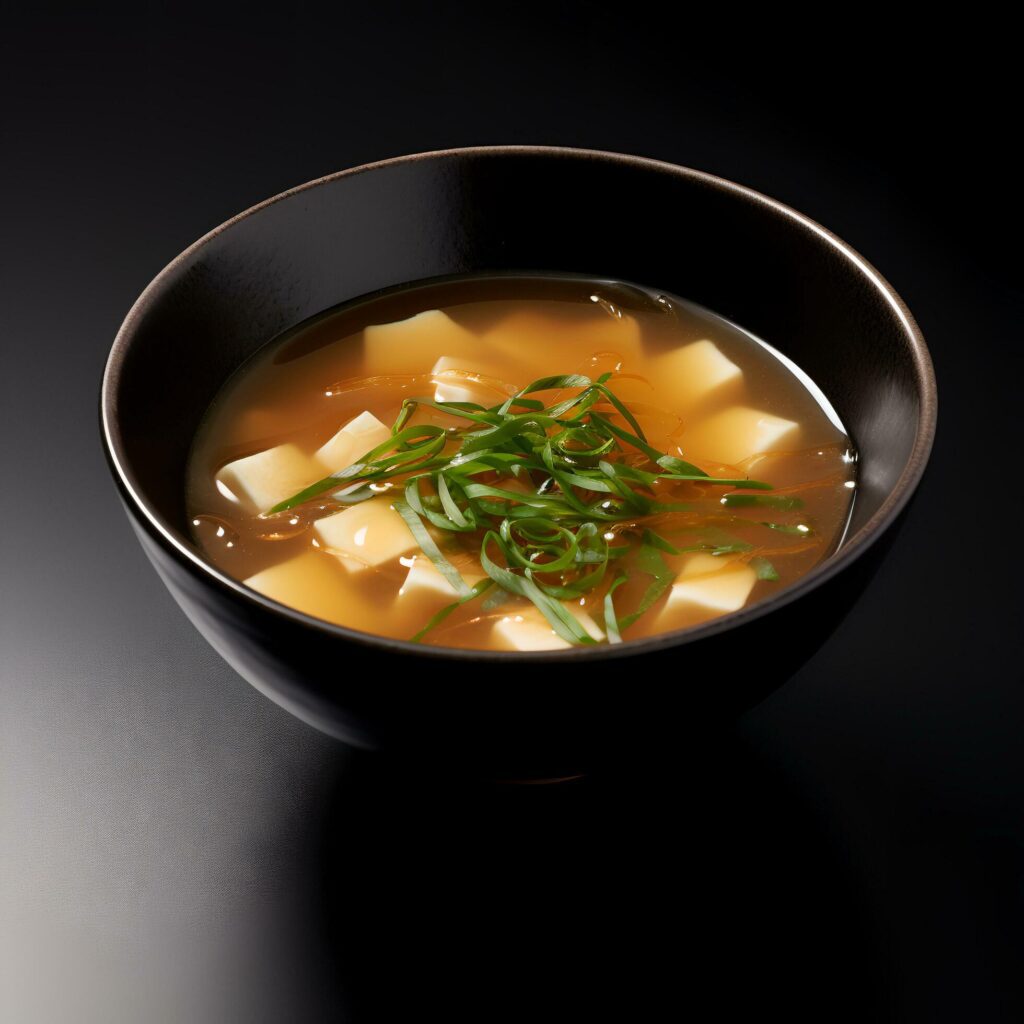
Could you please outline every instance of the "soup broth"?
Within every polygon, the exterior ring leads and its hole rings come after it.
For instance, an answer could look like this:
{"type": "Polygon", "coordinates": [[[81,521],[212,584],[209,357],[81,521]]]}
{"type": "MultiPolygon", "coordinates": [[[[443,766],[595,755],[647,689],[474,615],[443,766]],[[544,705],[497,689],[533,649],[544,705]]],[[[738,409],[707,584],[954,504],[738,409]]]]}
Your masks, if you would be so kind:
{"type": "Polygon", "coordinates": [[[373,634],[440,646],[505,650],[537,650],[626,641],[695,625],[761,601],[805,575],[840,544],[855,494],[854,447],[826,399],[802,372],[766,344],[702,307],[623,283],[571,278],[507,277],[453,279],[394,291],[320,315],[262,349],[224,386],[199,431],[188,466],[188,509],[195,541],[214,566],[267,597],[321,619],[373,634]]]}

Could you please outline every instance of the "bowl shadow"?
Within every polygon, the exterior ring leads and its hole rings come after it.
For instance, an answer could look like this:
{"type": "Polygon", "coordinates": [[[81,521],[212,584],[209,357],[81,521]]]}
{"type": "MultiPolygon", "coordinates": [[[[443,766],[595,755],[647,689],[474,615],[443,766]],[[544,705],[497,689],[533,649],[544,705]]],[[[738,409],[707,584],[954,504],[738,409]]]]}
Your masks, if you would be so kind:
{"type": "Polygon", "coordinates": [[[450,1021],[661,1019],[667,1007],[715,1005],[730,1015],[784,1002],[791,1019],[850,1019],[878,1019],[882,975],[862,911],[856,881],[805,799],[781,773],[724,725],[690,737],[668,756],[654,756],[558,785],[515,785],[469,776],[441,776],[408,759],[356,753],[341,772],[322,820],[313,882],[321,897],[313,930],[320,938],[332,985],[352,1022],[396,1021],[437,1014],[450,1021]]]}

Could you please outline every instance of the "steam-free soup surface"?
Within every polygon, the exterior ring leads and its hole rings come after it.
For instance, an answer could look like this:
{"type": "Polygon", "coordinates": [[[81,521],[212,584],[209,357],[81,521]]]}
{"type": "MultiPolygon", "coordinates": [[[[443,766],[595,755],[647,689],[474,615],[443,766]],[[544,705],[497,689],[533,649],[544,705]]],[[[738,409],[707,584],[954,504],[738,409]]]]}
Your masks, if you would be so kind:
{"type": "Polygon", "coordinates": [[[323,315],[266,347],[225,385],[202,426],[189,464],[188,506],[196,543],[217,567],[264,595],[308,614],[366,632],[433,645],[504,650],[536,650],[625,641],[698,624],[766,599],[808,572],[840,543],[854,496],[855,462],[849,437],[814,385],[775,351],[720,317],[683,301],[622,284],[571,278],[469,278],[398,291],[323,315]]]}

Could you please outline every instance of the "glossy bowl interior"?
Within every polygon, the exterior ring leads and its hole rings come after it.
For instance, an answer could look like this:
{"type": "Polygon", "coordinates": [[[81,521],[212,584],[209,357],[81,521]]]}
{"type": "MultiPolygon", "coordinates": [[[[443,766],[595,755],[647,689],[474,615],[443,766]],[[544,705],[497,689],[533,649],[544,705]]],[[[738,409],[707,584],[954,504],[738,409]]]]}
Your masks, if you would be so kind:
{"type": "Polygon", "coordinates": [[[569,738],[608,729],[615,708],[656,709],[636,673],[669,657],[692,672],[721,658],[729,643],[773,643],[779,667],[768,674],[774,686],[820,643],[860,590],[868,563],[851,572],[904,508],[923,472],[934,434],[937,397],[928,353],[913,319],[896,294],[862,257],[813,221],[750,190],[692,170],[628,156],[562,149],[495,147],[422,154],[341,172],[270,199],[217,228],[173,261],[151,284],[128,315],[112,350],[103,383],[102,425],[111,467],[140,540],[175,597],[208,638],[246,678],[302,717],[353,742],[374,745],[386,737],[430,734],[438,743],[460,743],[471,733],[479,744],[572,746],[569,738]],[[393,286],[456,274],[508,271],[570,273],[633,281],[688,298],[742,325],[796,361],[824,390],[853,436],[860,458],[858,495],[846,543],[829,560],[778,596],[703,626],[610,648],[523,654],[423,648],[322,623],[256,595],[208,565],[188,535],[184,503],[185,464],[195,429],[221,385],[258,347],[323,309],[393,286]],[[522,668],[529,663],[579,663],[578,669],[528,682],[522,668]],[[487,666],[488,685],[465,685],[465,662],[487,666]],[[627,674],[641,699],[632,699],[620,682],[627,674]],[[417,674],[431,683],[410,685],[417,674]]]}

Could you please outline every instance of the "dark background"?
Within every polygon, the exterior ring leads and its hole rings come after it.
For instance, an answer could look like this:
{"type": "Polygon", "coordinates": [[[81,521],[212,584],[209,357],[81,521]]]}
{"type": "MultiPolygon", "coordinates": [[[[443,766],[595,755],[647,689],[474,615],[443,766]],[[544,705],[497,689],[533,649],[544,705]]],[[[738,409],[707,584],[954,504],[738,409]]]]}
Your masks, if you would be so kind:
{"type": "MultiPolygon", "coordinates": [[[[1,434],[0,1017],[15,1022],[496,1020],[715,1019],[782,1013],[790,1020],[1007,1021],[1024,1019],[1024,774],[1019,513],[1020,261],[1011,247],[1020,227],[1016,61],[1007,27],[963,19],[897,31],[869,7],[826,8],[802,18],[648,7],[389,5],[226,5],[215,10],[146,2],[120,12],[2,13],[1,434]],[[402,153],[476,143],[544,143],[612,149],[675,161],[732,178],[791,204],[834,230],[875,264],[910,304],[932,348],[940,386],[940,434],[930,470],[901,534],[865,597],[825,648],[787,685],[735,723],[690,721],[684,664],[678,682],[680,742],[666,764],[548,787],[503,787],[350,753],[262,699],[207,649],[171,601],[132,538],[100,454],[96,409],[100,368],[120,320],[146,282],[183,247],[228,216],[282,189],[343,167],[402,153]]],[[[658,217],[640,198],[610,197],[601,217],[658,217]]]]}

